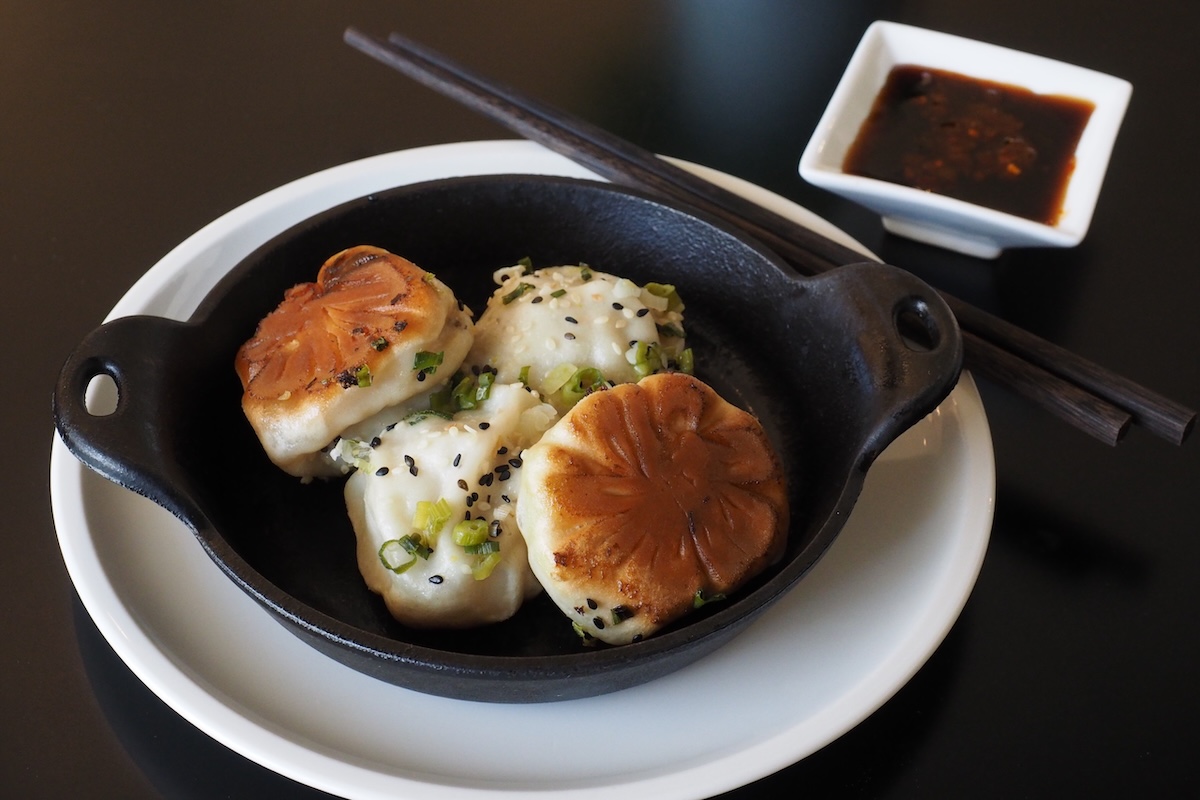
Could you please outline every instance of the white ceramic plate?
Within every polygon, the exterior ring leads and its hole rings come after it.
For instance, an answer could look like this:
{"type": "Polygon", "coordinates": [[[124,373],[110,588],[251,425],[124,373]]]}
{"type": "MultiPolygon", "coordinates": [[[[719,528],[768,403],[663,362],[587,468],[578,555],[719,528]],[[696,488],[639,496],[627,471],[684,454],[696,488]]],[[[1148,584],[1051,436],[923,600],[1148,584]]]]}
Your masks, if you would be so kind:
{"type": "MultiPolygon", "coordinates": [[[[954,623],[976,579],[990,532],[995,472],[990,435],[977,391],[967,375],[939,410],[896,442],[874,467],[852,517],[826,556],[797,587],[731,643],[709,657],[657,681],[604,696],[551,704],[495,705],[427,696],[372,679],[325,657],[289,633],[219,571],[186,528],[167,512],[87,471],[55,440],[50,467],[53,512],[64,559],[83,603],[114,650],[152,691],[202,731],[252,760],[310,786],[351,798],[609,798],[616,796],[699,799],[738,787],[800,760],[857,724],[896,692],[928,658],[954,623]]],[[[109,317],[146,313],[185,319],[222,274],[255,247],[292,224],[331,205],[392,186],[449,176],[514,172],[592,177],[580,167],[530,142],[508,141],[445,145],[378,156],[323,171],[268,193],[222,216],[171,251],[129,290],[109,317]]],[[[716,172],[695,168],[737,192],[849,242],[828,224],[774,194],[716,172]]]]}

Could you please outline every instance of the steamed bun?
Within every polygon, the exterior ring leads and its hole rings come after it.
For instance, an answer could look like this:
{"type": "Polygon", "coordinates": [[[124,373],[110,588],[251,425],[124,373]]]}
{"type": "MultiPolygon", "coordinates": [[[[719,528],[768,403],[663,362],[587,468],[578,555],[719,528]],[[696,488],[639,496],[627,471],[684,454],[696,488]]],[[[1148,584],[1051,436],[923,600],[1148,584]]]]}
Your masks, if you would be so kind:
{"type": "Polygon", "coordinates": [[[655,284],[642,285],[583,266],[560,266],[537,269],[520,264],[496,271],[495,280],[499,284],[475,326],[475,340],[465,364],[495,368],[500,382],[523,381],[559,410],[564,411],[586,393],[605,386],[636,381],[684,356],[683,305],[671,286],[655,284]]]}
{"type": "Polygon", "coordinates": [[[547,593],[581,633],[614,645],[639,640],[688,612],[697,602],[728,594],[775,560],[782,552],[789,520],[783,468],[757,419],[727,402],[703,382],[682,373],[667,373],[591,394],[569,411],[525,454],[517,516],[528,546],[531,567],[547,593]]]}
{"type": "Polygon", "coordinates": [[[260,322],[253,336],[238,351],[234,365],[243,385],[243,409],[270,459],[285,471],[303,478],[338,474],[338,467],[322,451],[349,427],[422,391],[429,376],[453,374],[473,341],[471,316],[446,285],[408,260],[376,247],[358,246],[335,254],[322,265],[315,281],[289,288],[279,306],[260,322]]]}
{"type": "Polygon", "coordinates": [[[463,628],[505,620],[541,588],[529,567],[526,548],[514,511],[520,489],[519,475],[523,468],[522,453],[556,419],[556,412],[519,385],[493,385],[486,402],[450,417],[419,410],[387,427],[369,441],[342,439],[332,452],[357,467],[344,488],[348,512],[356,536],[358,566],[369,588],[382,596],[391,614],[402,623],[415,627],[463,628]]]}

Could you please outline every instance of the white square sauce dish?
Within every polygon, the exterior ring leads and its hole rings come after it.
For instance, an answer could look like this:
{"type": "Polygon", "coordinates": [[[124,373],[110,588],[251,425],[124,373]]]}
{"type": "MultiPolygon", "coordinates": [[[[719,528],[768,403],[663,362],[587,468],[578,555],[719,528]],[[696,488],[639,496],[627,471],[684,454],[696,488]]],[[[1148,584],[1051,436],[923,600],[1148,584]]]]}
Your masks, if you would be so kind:
{"type": "Polygon", "coordinates": [[[885,229],[894,234],[980,258],[995,258],[1005,249],[1023,247],[1072,247],[1082,241],[1088,229],[1133,86],[1123,79],[1036,55],[911,26],[881,21],[873,23],[864,35],[801,158],[798,169],[804,180],[868,207],[882,216],[885,229]]]}

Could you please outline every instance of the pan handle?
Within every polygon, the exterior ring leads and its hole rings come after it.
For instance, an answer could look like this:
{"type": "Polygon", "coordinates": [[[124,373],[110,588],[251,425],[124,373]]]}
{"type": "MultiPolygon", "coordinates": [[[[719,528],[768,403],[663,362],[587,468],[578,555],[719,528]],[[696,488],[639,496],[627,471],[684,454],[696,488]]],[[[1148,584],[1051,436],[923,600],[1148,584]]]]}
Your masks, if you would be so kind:
{"type": "Polygon", "coordinates": [[[819,304],[830,309],[842,309],[843,319],[860,319],[861,327],[845,340],[865,367],[859,378],[871,384],[866,396],[872,400],[877,423],[865,444],[861,466],[867,467],[895,438],[935,409],[956,386],[963,367],[963,344],[957,320],[938,292],[915,275],[893,266],[877,262],[863,262],[838,268],[813,279],[823,297],[819,304]]]}
{"type": "Polygon", "coordinates": [[[53,394],[53,413],[56,429],[69,451],[88,467],[112,481],[153,500],[197,530],[207,519],[187,490],[185,472],[179,468],[177,446],[160,432],[171,429],[185,418],[195,398],[188,398],[187,384],[171,378],[189,367],[188,324],[155,316],[129,316],[110,321],[91,331],[64,363],[53,394]],[[104,375],[112,379],[116,389],[115,408],[89,408],[88,395],[92,381],[104,375]]]}

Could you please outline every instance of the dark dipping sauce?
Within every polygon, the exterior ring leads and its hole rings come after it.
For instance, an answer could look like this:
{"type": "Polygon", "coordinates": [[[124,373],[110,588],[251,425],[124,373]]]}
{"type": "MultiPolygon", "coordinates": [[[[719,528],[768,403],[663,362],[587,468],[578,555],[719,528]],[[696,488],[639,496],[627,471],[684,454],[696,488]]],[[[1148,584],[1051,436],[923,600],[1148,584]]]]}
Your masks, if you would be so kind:
{"type": "Polygon", "coordinates": [[[1074,151],[1095,106],[1091,102],[1063,96],[1039,95],[1021,87],[981,80],[955,73],[910,65],[894,67],[844,161],[843,171],[937,193],[1050,225],[1059,221],[1068,182],[1075,166],[1074,151]]]}

